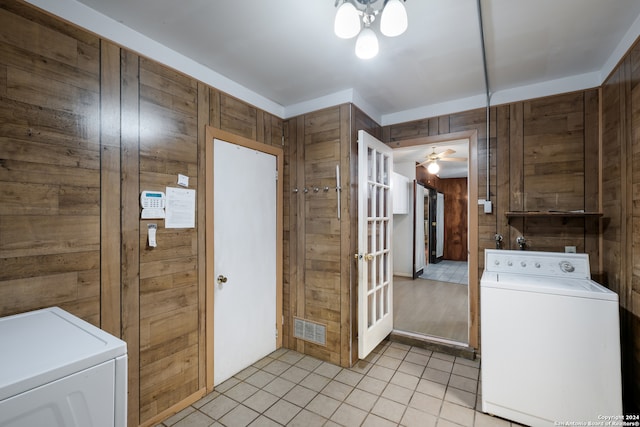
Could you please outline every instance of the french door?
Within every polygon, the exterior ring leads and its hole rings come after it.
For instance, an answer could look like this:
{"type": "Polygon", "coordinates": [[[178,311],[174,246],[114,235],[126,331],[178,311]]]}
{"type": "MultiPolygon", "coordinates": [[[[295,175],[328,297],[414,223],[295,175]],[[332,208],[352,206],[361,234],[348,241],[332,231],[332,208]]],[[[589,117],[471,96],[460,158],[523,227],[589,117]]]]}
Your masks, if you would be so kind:
{"type": "Polygon", "coordinates": [[[358,134],[358,251],[356,255],[358,266],[358,353],[360,359],[364,358],[393,330],[393,292],[392,243],[392,199],[391,180],[393,165],[392,149],[372,136],[361,130],[358,134]]]}

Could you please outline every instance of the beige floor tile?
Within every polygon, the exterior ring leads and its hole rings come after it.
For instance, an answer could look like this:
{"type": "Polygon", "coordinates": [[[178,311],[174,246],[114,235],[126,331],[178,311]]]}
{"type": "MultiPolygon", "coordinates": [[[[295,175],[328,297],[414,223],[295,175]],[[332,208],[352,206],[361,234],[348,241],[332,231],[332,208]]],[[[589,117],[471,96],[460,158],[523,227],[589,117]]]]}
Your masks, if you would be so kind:
{"type": "Polygon", "coordinates": [[[190,414],[176,423],[171,426],[174,427],[208,427],[216,421],[201,412],[196,411],[190,414]]]}
{"type": "Polygon", "coordinates": [[[305,377],[309,375],[310,371],[300,368],[296,366],[292,366],[282,373],[280,377],[286,380],[290,381],[294,383],[298,383],[304,379],[305,377]]]}
{"type": "Polygon", "coordinates": [[[266,385],[263,389],[264,390],[279,397],[283,396],[290,390],[295,386],[295,384],[287,380],[278,377],[266,385]]]}
{"type": "Polygon", "coordinates": [[[345,403],[342,403],[334,413],[331,417],[330,420],[335,422],[344,426],[359,426],[364,420],[367,415],[367,412],[355,407],[345,403]]]}
{"type": "Polygon", "coordinates": [[[323,394],[333,398],[337,400],[341,401],[345,400],[348,395],[350,394],[354,387],[341,383],[337,381],[333,380],[333,381],[329,382],[321,392],[323,394]]]}
{"type": "Polygon", "coordinates": [[[279,350],[260,360],[216,387],[214,391],[179,413],[163,421],[158,427],[257,427],[290,426],[319,427],[350,426],[455,427],[514,427],[510,422],[478,412],[481,402],[480,362],[464,359],[403,344],[384,341],[372,354],[352,368],[343,368],[291,350],[279,350]]]}
{"type": "Polygon", "coordinates": [[[446,401],[451,402],[461,406],[464,406],[470,408],[474,408],[476,401],[476,394],[468,392],[450,387],[448,387],[444,399],[446,401]]]}
{"type": "Polygon", "coordinates": [[[258,390],[257,392],[243,402],[244,405],[262,414],[265,411],[276,402],[280,399],[276,396],[263,390],[258,390]]]}
{"type": "Polygon", "coordinates": [[[279,400],[266,411],[264,415],[273,420],[281,424],[286,425],[290,421],[300,412],[302,408],[284,400],[279,400]]]}
{"type": "Polygon", "coordinates": [[[469,392],[475,393],[479,384],[476,380],[461,376],[460,376],[454,374],[450,376],[449,387],[453,387],[459,389],[469,392]]]}
{"type": "Polygon", "coordinates": [[[211,401],[200,408],[202,412],[214,419],[220,419],[227,413],[238,405],[238,402],[235,401],[224,395],[220,395],[211,401]]]}
{"type": "Polygon", "coordinates": [[[225,393],[226,396],[229,397],[238,402],[242,402],[259,390],[258,388],[250,384],[243,382],[241,382],[226,392],[225,393]]]}
{"type": "Polygon", "coordinates": [[[228,427],[246,427],[257,418],[259,417],[259,413],[243,405],[239,405],[220,419],[220,423],[228,427]]]}
{"type": "Polygon", "coordinates": [[[246,378],[245,382],[250,384],[258,388],[261,388],[265,386],[270,382],[276,378],[276,376],[270,373],[261,370],[246,378]]]}
{"type": "Polygon", "coordinates": [[[347,369],[343,369],[339,374],[334,377],[334,380],[344,383],[351,386],[356,386],[364,376],[364,375],[347,369]]]}
{"type": "Polygon", "coordinates": [[[388,383],[369,376],[365,376],[358,384],[356,388],[369,392],[376,395],[381,395],[388,383]]]}
{"type": "Polygon", "coordinates": [[[448,372],[450,373],[452,371],[454,363],[452,361],[444,360],[435,357],[431,357],[427,365],[428,368],[436,369],[442,371],[448,372]]]}
{"type": "Polygon", "coordinates": [[[369,414],[365,419],[361,427],[396,427],[398,424],[373,414],[369,414]]]}
{"type": "Polygon", "coordinates": [[[389,357],[391,356],[382,355],[376,360],[375,365],[379,365],[389,369],[396,370],[402,362],[402,360],[397,358],[389,357]]]}
{"type": "Polygon", "coordinates": [[[480,412],[476,411],[474,427],[508,427],[512,424],[509,421],[480,412]]]}
{"type": "Polygon", "coordinates": [[[450,402],[445,401],[442,406],[440,414],[440,418],[442,418],[464,426],[473,426],[475,411],[472,409],[460,406],[450,402]]]}
{"type": "Polygon", "coordinates": [[[322,390],[330,381],[330,379],[324,376],[315,373],[311,373],[301,381],[300,384],[305,387],[318,392],[322,390]]]}
{"type": "Polygon", "coordinates": [[[410,362],[405,359],[400,365],[397,369],[399,371],[420,378],[425,368],[425,364],[421,365],[416,363],[410,362]]]}
{"type": "Polygon", "coordinates": [[[402,419],[400,425],[408,427],[433,427],[436,425],[437,419],[436,415],[427,414],[414,408],[408,407],[402,419]]]}
{"type": "Polygon", "coordinates": [[[413,390],[394,384],[388,384],[381,396],[404,405],[408,404],[413,394],[413,390]]]}
{"type": "Polygon", "coordinates": [[[320,360],[310,356],[305,356],[299,360],[295,365],[296,366],[306,370],[311,371],[315,370],[319,366],[324,363],[320,360]]]}
{"type": "Polygon", "coordinates": [[[425,412],[435,416],[438,416],[443,403],[442,399],[418,392],[415,392],[412,397],[409,403],[409,407],[411,407],[423,412],[425,412]]]}
{"type": "Polygon", "coordinates": [[[291,365],[287,363],[283,362],[279,360],[273,360],[272,362],[267,365],[263,368],[262,369],[276,376],[281,374],[291,367],[291,365]]]}
{"type": "Polygon", "coordinates": [[[268,418],[263,415],[259,417],[250,424],[249,427],[281,427],[281,424],[278,423],[268,418]]]}
{"type": "Polygon", "coordinates": [[[326,423],[327,419],[317,414],[307,410],[303,409],[286,425],[289,427],[321,427],[326,423]]]}
{"type": "Polygon", "coordinates": [[[313,371],[315,373],[332,379],[343,369],[338,366],[326,362],[322,362],[321,364],[316,367],[313,371]]]}
{"type": "Polygon", "coordinates": [[[347,398],[345,402],[349,404],[365,411],[370,411],[373,406],[378,399],[378,396],[359,389],[354,389],[347,398]]]}
{"type": "Polygon", "coordinates": [[[445,385],[448,384],[450,377],[450,373],[440,370],[428,367],[427,367],[423,373],[422,378],[435,382],[437,382],[445,385]]]}
{"type": "Polygon", "coordinates": [[[416,391],[433,396],[440,399],[444,398],[446,391],[446,385],[436,382],[425,379],[421,379],[416,389],[416,391]]]}
{"type": "Polygon", "coordinates": [[[305,408],[325,418],[330,418],[335,411],[340,406],[341,402],[326,395],[318,394],[312,400],[305,408]]]}
{"type": "Polygon", "coordinates": [[[370,412],[372,413],[386,419],[399,423],[404,413],[406,406],[383,397],[380,397],[370,412]]]}
{"type": "Polygon", "coordinates": [[[403,372],[397,371],[390,380],[390,383],[394,384],[413,390],[415,389],[419,381],[419,377],[407,374],[403,372]]]}
{"type": "Polygon", "coordinates": [[[395,372],[395,370],[383,367],[384,366],[374,365],[370,370],[367,375],[368,376],[387,382],[391,379],[395,372]]]}
{"type": "Polygon", "coordinates": [[[319,393],[299,385],[296,385],[282,398],[300,407],[304,407],[319,393]]]}
{"type": "Polygon", "coordinates": [[[404,346],[399,348],[400,347],[394,346],[390,346],[384,351],[383,355],[387,356],[402,360],[404,359],[408,352],[408,347],[404,346]]]}

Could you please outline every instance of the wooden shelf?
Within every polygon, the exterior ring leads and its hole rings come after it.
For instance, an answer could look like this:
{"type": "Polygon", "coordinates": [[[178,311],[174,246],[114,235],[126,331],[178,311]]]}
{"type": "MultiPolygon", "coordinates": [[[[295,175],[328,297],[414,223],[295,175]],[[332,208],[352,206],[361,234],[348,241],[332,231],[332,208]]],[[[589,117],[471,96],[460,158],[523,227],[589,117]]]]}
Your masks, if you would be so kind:
{"type": "Polygon", "coordinates": [[[511,218],[561,218],[565,221],[569,218],[598,218],[603,216],[603,213],[599,212],[581,212],[559,211],[509,211],[505,213],[505,214],[508,219],[511,220],[511,218]]]}

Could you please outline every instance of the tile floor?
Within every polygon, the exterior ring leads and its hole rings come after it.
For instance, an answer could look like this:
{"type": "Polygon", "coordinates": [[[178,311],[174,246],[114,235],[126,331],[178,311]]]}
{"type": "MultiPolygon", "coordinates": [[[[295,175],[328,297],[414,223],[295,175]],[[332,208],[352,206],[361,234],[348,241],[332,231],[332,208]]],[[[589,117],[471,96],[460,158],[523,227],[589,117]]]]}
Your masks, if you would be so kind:
{"type": "Polygon", "coordinates": [[[442,427],[469,426],[514,426],[509,421],[479,413],[479,362],[455,357],[397,343],[385,341],[366,359],[350,370],[286,349],[280,349],[252,365],[217,387],[214,392],[158,425],[163,427],[238,426],[381,426],[438,426],[442,427]]]}
{"type": "Polygon", "coordinates": [[[429,264],[424,270],[421,278],[468,285],[468,263],[465,261],[459,261],[443,260],[438,263],[429,264]]]}

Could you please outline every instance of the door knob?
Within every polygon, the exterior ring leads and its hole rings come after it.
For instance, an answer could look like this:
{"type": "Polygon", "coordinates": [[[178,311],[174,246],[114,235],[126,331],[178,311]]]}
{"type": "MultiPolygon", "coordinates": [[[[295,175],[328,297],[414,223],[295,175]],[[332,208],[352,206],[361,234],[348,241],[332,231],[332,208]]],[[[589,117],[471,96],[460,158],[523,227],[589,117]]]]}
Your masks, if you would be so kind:
{"type": "Polygon", "coordinates": [[[219,275],[217,278],[217,282],[218,284],[222,284],[227,282],[227,277],[223,276],[224,275],[219,275]]]}
{"type": "Polygon", "coordinates": [[[365,258],[367,261],[372,261],[374,257],[373,254],[367,254],[366,253],[365,258]]]}

